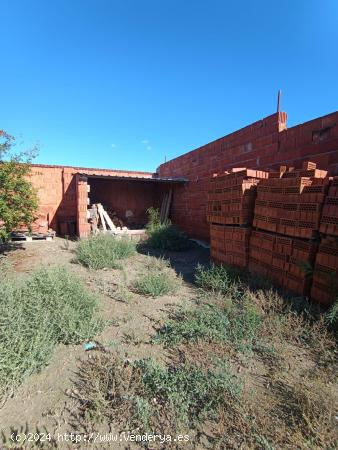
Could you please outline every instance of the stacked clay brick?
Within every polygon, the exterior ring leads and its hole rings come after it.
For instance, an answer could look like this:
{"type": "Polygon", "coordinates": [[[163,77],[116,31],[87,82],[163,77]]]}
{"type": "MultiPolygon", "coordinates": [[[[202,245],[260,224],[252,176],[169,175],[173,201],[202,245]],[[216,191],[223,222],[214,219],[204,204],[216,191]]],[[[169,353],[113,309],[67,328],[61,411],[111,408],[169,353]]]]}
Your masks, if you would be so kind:
{"type": "Polygon", "coordinates": [[[258,230],[253,232],[250,239],[249,270],[268,277],[284,288],[302,295],[310,295],[312,269],[316,254],[318,233],[323,203],[328,187],[329,181],[326,170],[317,170],[315,163],[303,163],[302,169],[298,170],[284,166],[280,168],[280,172],[270,172],[268,180],[262,180],[257,189],[257,196],[253,224],[258,230]]]}
{"type": "Polygon", "coordinates": [[[248,263],[248,254],[250,233],[251,229],[248,227],[252,222],[256,192],[256,187],[260,180],[269,176],[266,172],[253,170],[244,168],[236,168],[228,172],[215,175],[211,180],[208,202],[207,219],[210,224],[211,256],[213,261],[239,267],[246,267],[248,263]]]}
{"type": "Polygon", "coordinates": [[[252,231],[250,240],[249,257],[249,263],[248,267],[250,271],[265,276],[286,289],[297,293],[301,295],[308,295],[311,282],[311,267],[313,266],[317,245],[316,241],[294,238],[261,231],[252,231]]]}
{"type": "Polygon", "coordinates": [[[243,268],[247,266],[248,260],[248,255],[250,231],[251,229],[247,227],[226,226],[217,224],[210,224],[210,235],[211,257],[214,262],[223,263],[227,265],[232,265],[243,268]]]}
{"type": "Polygon", "coordinates": [[[323,208],[320,229],[322,236],[317,255],[313,275],[313,281],[311,291],[311,295],[312,299],[325,304],[331,304],[338,296],[338,177],[334,177],[331,181],[323,208]]]}
{"type": "Polygon", "coordinates": [[[315,163],[304,163],[302,170],[295,170],[291,168],[288,171],[286,166],[282,166],[279,172],[271,172],[268,179],[261,182],[257,189],[257,195],[253,225],[258,228],[269,231],[290,236],[310,239],[315,238],[318,234],[319,227],[323,202],[328,188],[329,179],[327,177],[327,171],[317,169],[315,163]]]}
{"type": "Polygon", "coordinates": [[[252,223],[253,212],[256,193],[256,187],[260,180],[268,176],[267,172],[242,168],[235,168],[230,171],[220,174],[216,174],[211,180],[208,201],[208,210],[207,214],[209,223],[216,223],[226,225],[248,225],[252,223]]]}
{"type": "Polygon", "coordinates": [[[284,288],[304,296],[311,296],[314,301],[330,305],[338,295],[338,177],[329,180],[326,171],[317,169],[316,164],[308,162],[299,170],[282,166],[278,172],[266,172],[244,169],[234,169],[229,173],[215,175],[212,179],[210,185],[208,208],[208,220],[210,224],[211,246],[211,257],[216,262],[242,267],[248,267],[250,271],[265,276],[284,288]],[[252,223],[255,229],[251,230],[252,223]]]}
{"type": "Polygon", "coordinates": [[[270,172],[268,180],[262,180],[257,189],[257,196],[253,224],[256,228],[262,230],[253,232],[250,240],[249,265],[250,271],[258,273],[268,277],[286,289],[293,291],[301,295],[310,295],[312,267],[314,263],[317,246],[317,241],[322,207],[329,181],[326,171],[318,170],[314,163],[304,163],[301,170],[287,169],[284,165],[279,172],[270,172]]]}

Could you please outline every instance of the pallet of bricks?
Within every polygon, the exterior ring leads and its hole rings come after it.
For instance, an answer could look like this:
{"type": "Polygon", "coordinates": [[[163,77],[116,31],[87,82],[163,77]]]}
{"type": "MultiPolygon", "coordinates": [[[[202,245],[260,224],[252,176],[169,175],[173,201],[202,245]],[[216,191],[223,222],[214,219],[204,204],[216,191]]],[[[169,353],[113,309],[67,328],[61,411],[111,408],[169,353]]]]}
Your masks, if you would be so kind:
{"type": "Polygon", "coordinates": [[[283,166],[276,172],[270,172],[268,179],[261,181],[257,188],[257,196],[255,205],[253,225],[255,229],[252,233],[250,241],[249,264],[249,270],[268,277],[284,288],[305,296],[310,294],[312,270],[318,245],[319,227],[323,203],[328,189],[329,181],[326,171],[317,169],[314,163],[306,162],[300,170],[283,166]]]}
{"type": "Polygon", "coordinates": [[[211,257],[214,262],[232,265],[242,268],[246,267],[248,262],[248,254],[249,242],[256,192],[256,188],[260,180],[268,176],[267,172],[242,168],[233,168],[231,171],[219,174],[215,174],[210,181],[210,188],[208,196],[207,219],[210,224],[211,257]]]}
{"type": "Polygon", "coordinates": [[[316,258],[313,276],[313,281],[311,291],[311,298],[314,300],[323,304],[329,305],[338,299],[338,177],[334,177],[330,182],[329,190],[324,203],[320,225],[321,241],[316,258]]]}

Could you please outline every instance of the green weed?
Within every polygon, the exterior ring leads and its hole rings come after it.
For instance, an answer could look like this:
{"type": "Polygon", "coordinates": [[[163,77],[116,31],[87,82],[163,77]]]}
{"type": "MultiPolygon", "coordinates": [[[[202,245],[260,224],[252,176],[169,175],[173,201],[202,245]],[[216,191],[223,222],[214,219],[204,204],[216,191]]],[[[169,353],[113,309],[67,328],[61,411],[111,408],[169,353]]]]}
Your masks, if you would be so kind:
{"type": "Polygon", "coordinates": [[[180,344],[203,339],[210,341],[225,342],[228,340],[229,326],[229,318],[227,313],[215,306],[204,305],[201,307],[189,310],[182,308],[175,313],[172,317],[163,327],[159,329],[154,341],[158,343],[163,343],[169,346],[174,346],[180,344]]]}
{"type": "Polygon", "coordinates": [[[235,269],[231,268],[221,265],[216,265],[212,264],[210,268],[206,268],[200,265],[197,266],[195,274],[195,281],[197,285],[203,289],[207,290],[211,290],[216,292],[220,292],[223,294],[227,294],[233,283],[239,279],[238,273],[235,269]]]}
{"type": "Polygon", "coordinates": [[[256,307],[252,302],[248,295],[242,294],[241,301],[234,299],[230,302],[224,296],[222,304],[218,295],[216,298],[217,304],[210,303],[211,296],[205,298],[208,302],[191,309],[180,308],[176,313],[172,314],[170,319],[157,331],[154,341],[159,343],[163,343],[167,346],[175,346],[182,343],[195,342],[199,340],[203,340],[211,342],[231,343],[239,348],[251,348],[257,336],[261,323],[261,315],[256,307]]]}
{"type": "Polygon", "coordinates": [[[128,290],[128,288],[122,285],[119,285],[114,293],[111,297],[120,302],[129,304],[133,302],[134,301],[134,297],[133,293],[128,290]]]}
{"type": "Polygon", "coordinates": [[[187,425],[192,427],[208,419],[214,419],[218,417],[220,407],[225,406],[229,407],[231,403],[238,401],[242,391],[242,387],[238,380],[230,371],[228,366],[224,364],[212,370],[206,370],[186,364],[178,367],[172,366],[166,367],[161,365],[152,359],[140,360],[130,363],[108,354],[99,354],[92,359],[82,362],[75,386],[78,393],[80,402],[85,406],[85,415],[96,422],[104,418],[109,422],[117,418],[123,426],[129,425],[143,431],[152,430],[162,431],[166,429],[172,431],[187,425]]]}
{"type": "Polygon", "coordinates": [[[12,269],[12,265],[6,256],[0,254],[0,275],[4,276],[8,274],[12,269]]]}
{"type": "Polygon", "coordinates": [[[337,330],[338,322],[338,298],[330,308],[326,314],[325,319],[327,324],[332,327],[336,327],[337,330]]]}
{"type": "Polygon", "coordinates": [[[47,269],[41,269],[37,271],[26,280],[15,279],[2,282],[2,293],[0,301],[0,332],[1,336],[0,357],[0,394],[4,394],[9,389],[16,386],[32,373],[36,372],[47,363],[56,344],[77,344],[94,336],[101,327],[101,323],[93,318],[96,308],[97,301],[95,296],[87,292],[80,280],[63,267],[55,267],[47,269]]]}
{"type": "Polygon", "coordinates": [[[136,250],[135,244],[132,240],[120,238],[120,239],[108,234],[100,234],[80,240],[75,249],[75,262],[91,269],[114,268],[120,268],[119,260],[127,258],[135,254],[136,250]]]}
{"type": "Polygon", "coordinates": [[[141,369],[142,376],[142,380],[145,390],[145,397],[148,399],[156,399],[156,403],[169,410],[176,419],[178,423],[191,424],[204,420],[208,416],[215,417],[218,407],[225,404],[227,396],[236,399],[239,397],[241,390],[239,383],[236,379],[225,366],[212,371],[212,370],[205,371],[199,368],[188,365],[184,365],[180,367],[163,367],[153,360],[142,360],[135,363],[137,367],[141,369]]]}
{"type": "Polygon", "coordinates": [[[147,211],[149,218],[147,226],[147,233],[148,237],[146,244],[151,247],[156,249],[174,251],[182,251],[190,248],[192,244],[187,235],[171,224],[170,220],[161,223],[158,209],[150,208],[147,211]]]}
{"type": "Polygon", "coordinates": [[[169,263],[167,260],[160,258],[149,258],[146,261],[143,272],[139,276],[134,283],[134,288],[137,293],[147,296],[156,297],[163,295],[172,294],[176,293],[181,283],[181,279],[175,275],[173,271],[169,267],[169,263]]]}
{"type": "Polygon", "coordinates": [[[150,423],[152,412],[152,408],[150,402],[142,397],[136,396],[135,399],[135,409],[136,421],[140,422],[143,430],[148,431],[150,428],[150,423]]]}

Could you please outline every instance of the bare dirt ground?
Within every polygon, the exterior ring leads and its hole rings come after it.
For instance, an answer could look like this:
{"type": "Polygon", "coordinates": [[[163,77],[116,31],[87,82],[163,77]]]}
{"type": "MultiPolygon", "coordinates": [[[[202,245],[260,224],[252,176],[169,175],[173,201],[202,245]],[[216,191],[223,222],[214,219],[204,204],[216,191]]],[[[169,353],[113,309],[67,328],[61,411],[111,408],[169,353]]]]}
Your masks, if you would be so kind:
{"type": "MultiPolygon", "coordinates": [[[[191,300],[194,295],[194,287],[188,282],[184,281],[178,295],[166,295],[155,299],[128,292],[127,287],[143,267],[148,254],[138,254],[123,262],[123,270],[105,270],[92,271],[72,263],[74,243],[57,237],[53,242],[28,243],[14,249],[8,253],[8,259],[14,270],[13,276],[22,276],[41,266],[66,265],[83,279],[88,289],[98,294],[100,315],[104,320],[106,325],[102,333],[94,338],[108,349],[113,349],[126,358],[144,358],[153,356],[165,360],[166,356],[158,346],[149,343],[149,339],[154,333],[154,327],[158,326],[175,306],[191,300]]],[[[60,345],[55,349],[49,364],[40,372],[29,377],[16,391],[0,410],[0,430],[7,437],[12,430],[47,430],[53,434],[69,432],[69,423],[73,408],[71,397],[72,382],[81,359],[90,358],[95,351],[86,352],[83,346],[60,345]]],[[[172,252],[169,255],[172,267],[186,279],[191,281],[194,268],[199,263],[206,263],[208,259],[208,251],[201,248],[195,248],[184,253],[172,252]]]]}
{"type": "MultiPolygon", "coordinates": [[[[99,312],[105,323],[103,331],[95,338],[103,347],[124,359],[131,360],[153,357],[158,361],[172,363],[183,354],[186,361],[207,368],[213,364],[213,359],[218,356],[228,361],[232,372],[241,380],[246,402],[235,418],[225,416],[217,423],[206,424],[199,436],[191,434],[195,440],[181,448],[192,449],[227,449],[248,448],[269,450],[283,448],[311,449],[332,448],[317,443],[305,442],[303,435],[296,436],[297,432],[287,441],[290,426],[299,418],[292,415],[299,409],[303,421],[313,420],[311,414],[320,402],[320,396],[311,397],[311,389],[326,392],[337,392],[337,367],[333,361],[336,355],[329,348],[330,338],[322,337],[322,331],[318,330],[318,343],[314,343],[312,348],[302,344],[304,324],[295,317],[288,318],[288,322],[276,322],[282,329],[270,329],[267,324],[265,347],[269,340],[273,341],[275,352],[270,354],[267,348],[254,354],[235,350],[227,345],[201,341],[182,345],[174,351],[149,341],[172,312],[182,305],[196,305],[197,288],[192,284],[195,267],[198,263],[205,264],[209,258],[208,251],[199,247],[183,252],[171,252],[166,255],[170,259],[172,268],[183,277],[182,285],[177,294],[152,298],[139,295],[129,288],[146,263],[148,258],[162,256],[157,251],[148,256],[146,249],[124,261],[122,270],[114,269],[93,271],[72,263],[74,244],[57,238],[54,242],[31,243],[8,254],[8,258],[14,269],[10,276],[23,276],[41,265],[66,265],[82,279],[89,290],[96,293],[99,298],[99,312]],[[294,442],[298,444],[272,446],[259,435],[254,445],[236,444],[241,441],[241,433],[251,435],[247,423],[255,420],[265,435],[270,435],[278,442],[294,442]],[[233,433],[235,443],[227,444],[233,433]],[[219,445],[215,446],[214,436],[218,436],[219,445]],[[304,384],[306,391],[301,391],[304,384]]],[[[13,430],[35,432],[44,430],[55,436],[71,432],[83,433],[85,428],[82,422],[74,384],[81,362],[89,360],[99,353],[95,350],[85,351],[84,345],[59,345],[55,349],[49,364],[38,373],[31,376],[17,389],[0,410],[0,427],[5,441],[13,430]]],[[[139,449],[141,444],[126,443],[72,444],[59,441],[53,448],[139,449]]],[[[96,430],[103,433],[110,432],[115,424],[95,423],[96,430]]],[[[147,448],[168,448],[164,445],[151,446],[147,448]]],[[[13,447],[18,449],[31,447],[27,446],[13,447]]],[[[6,444],[3,448],[11,448],[6,444]]]]}

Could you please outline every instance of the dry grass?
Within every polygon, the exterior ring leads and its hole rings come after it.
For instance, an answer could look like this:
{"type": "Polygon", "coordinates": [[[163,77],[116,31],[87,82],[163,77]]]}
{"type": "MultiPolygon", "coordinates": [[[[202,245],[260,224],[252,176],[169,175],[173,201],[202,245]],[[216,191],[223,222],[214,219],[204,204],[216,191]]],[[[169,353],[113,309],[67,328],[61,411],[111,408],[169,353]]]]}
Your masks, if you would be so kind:
{"type": "MultiPolygon", "coordinates": [[[[124,272],[116,271],[95,273],[96,278],[103,281],[98,287],[106,298],[108,307],[119,313],[120,327],[115,328],[110,339],[115,344],[95,349],[80,362],[71,392],[73,428],[84,432],[107,430],[136,432],[177,433],[188,434],[191,440],[182,447],[176,443],[167,444],[166,448],[200,449],[204,448],[225,449],[285,450],[302,449],[336,449],[337,383],[338,368],[335,336],[327,326],[325,316],[299,299],[289,297],[245,275],[224,268],[198,269],[198,288],[178,285],[175,296],[154,300],[146,295],[130,292],[137,277],[150,273],[165,273],[175,278],[175,273],[166,260],[147,256],[136,256],[124,272]],[[151,322],[145,319],[149,314],[155,319],[151,322]],[[184,303],[179,305],[179,299],[184,297],[184,303]],[[155,359],[146,359],[150,353],[155,359]],[[132,317],[140,322],[129,321],[132,317]]],[[[151,448],[162,449],[161,444],[151,444],[151,448]]]]}
{"type": "MultiPolygon", "coordinates": [[[[119,426],[138,430],[174,433],[179,430],[193,437],[191,448],[239,449],[328,449],[335,448],[336,426],[337,385],[334,381],[337,374],[334,336],[326,329],[324,317],[317,317],[307,308],[301,308],[298,299],[292,300],[271,289],[252,290],[243,284],[230,282],[222,292],[214,289],[199,291],[194,305],[176,310],[159,330],[155,342],[163,344],[168,356],[168,365],[163,367],[153,362],[141,361],[134,363],[108,355],[100,356],[82,366],[77,390],[81,393],[80,400],[93,427],[96,420],[114,421],[119,417],[119,426]],[[191,371],[192,364],[196,371],[191,371]]],[[[140,342],[132,335],[126,337],[136,347],[140,342]]],[[[164,262],[150,262],[162,266],[164,262]]]]}

